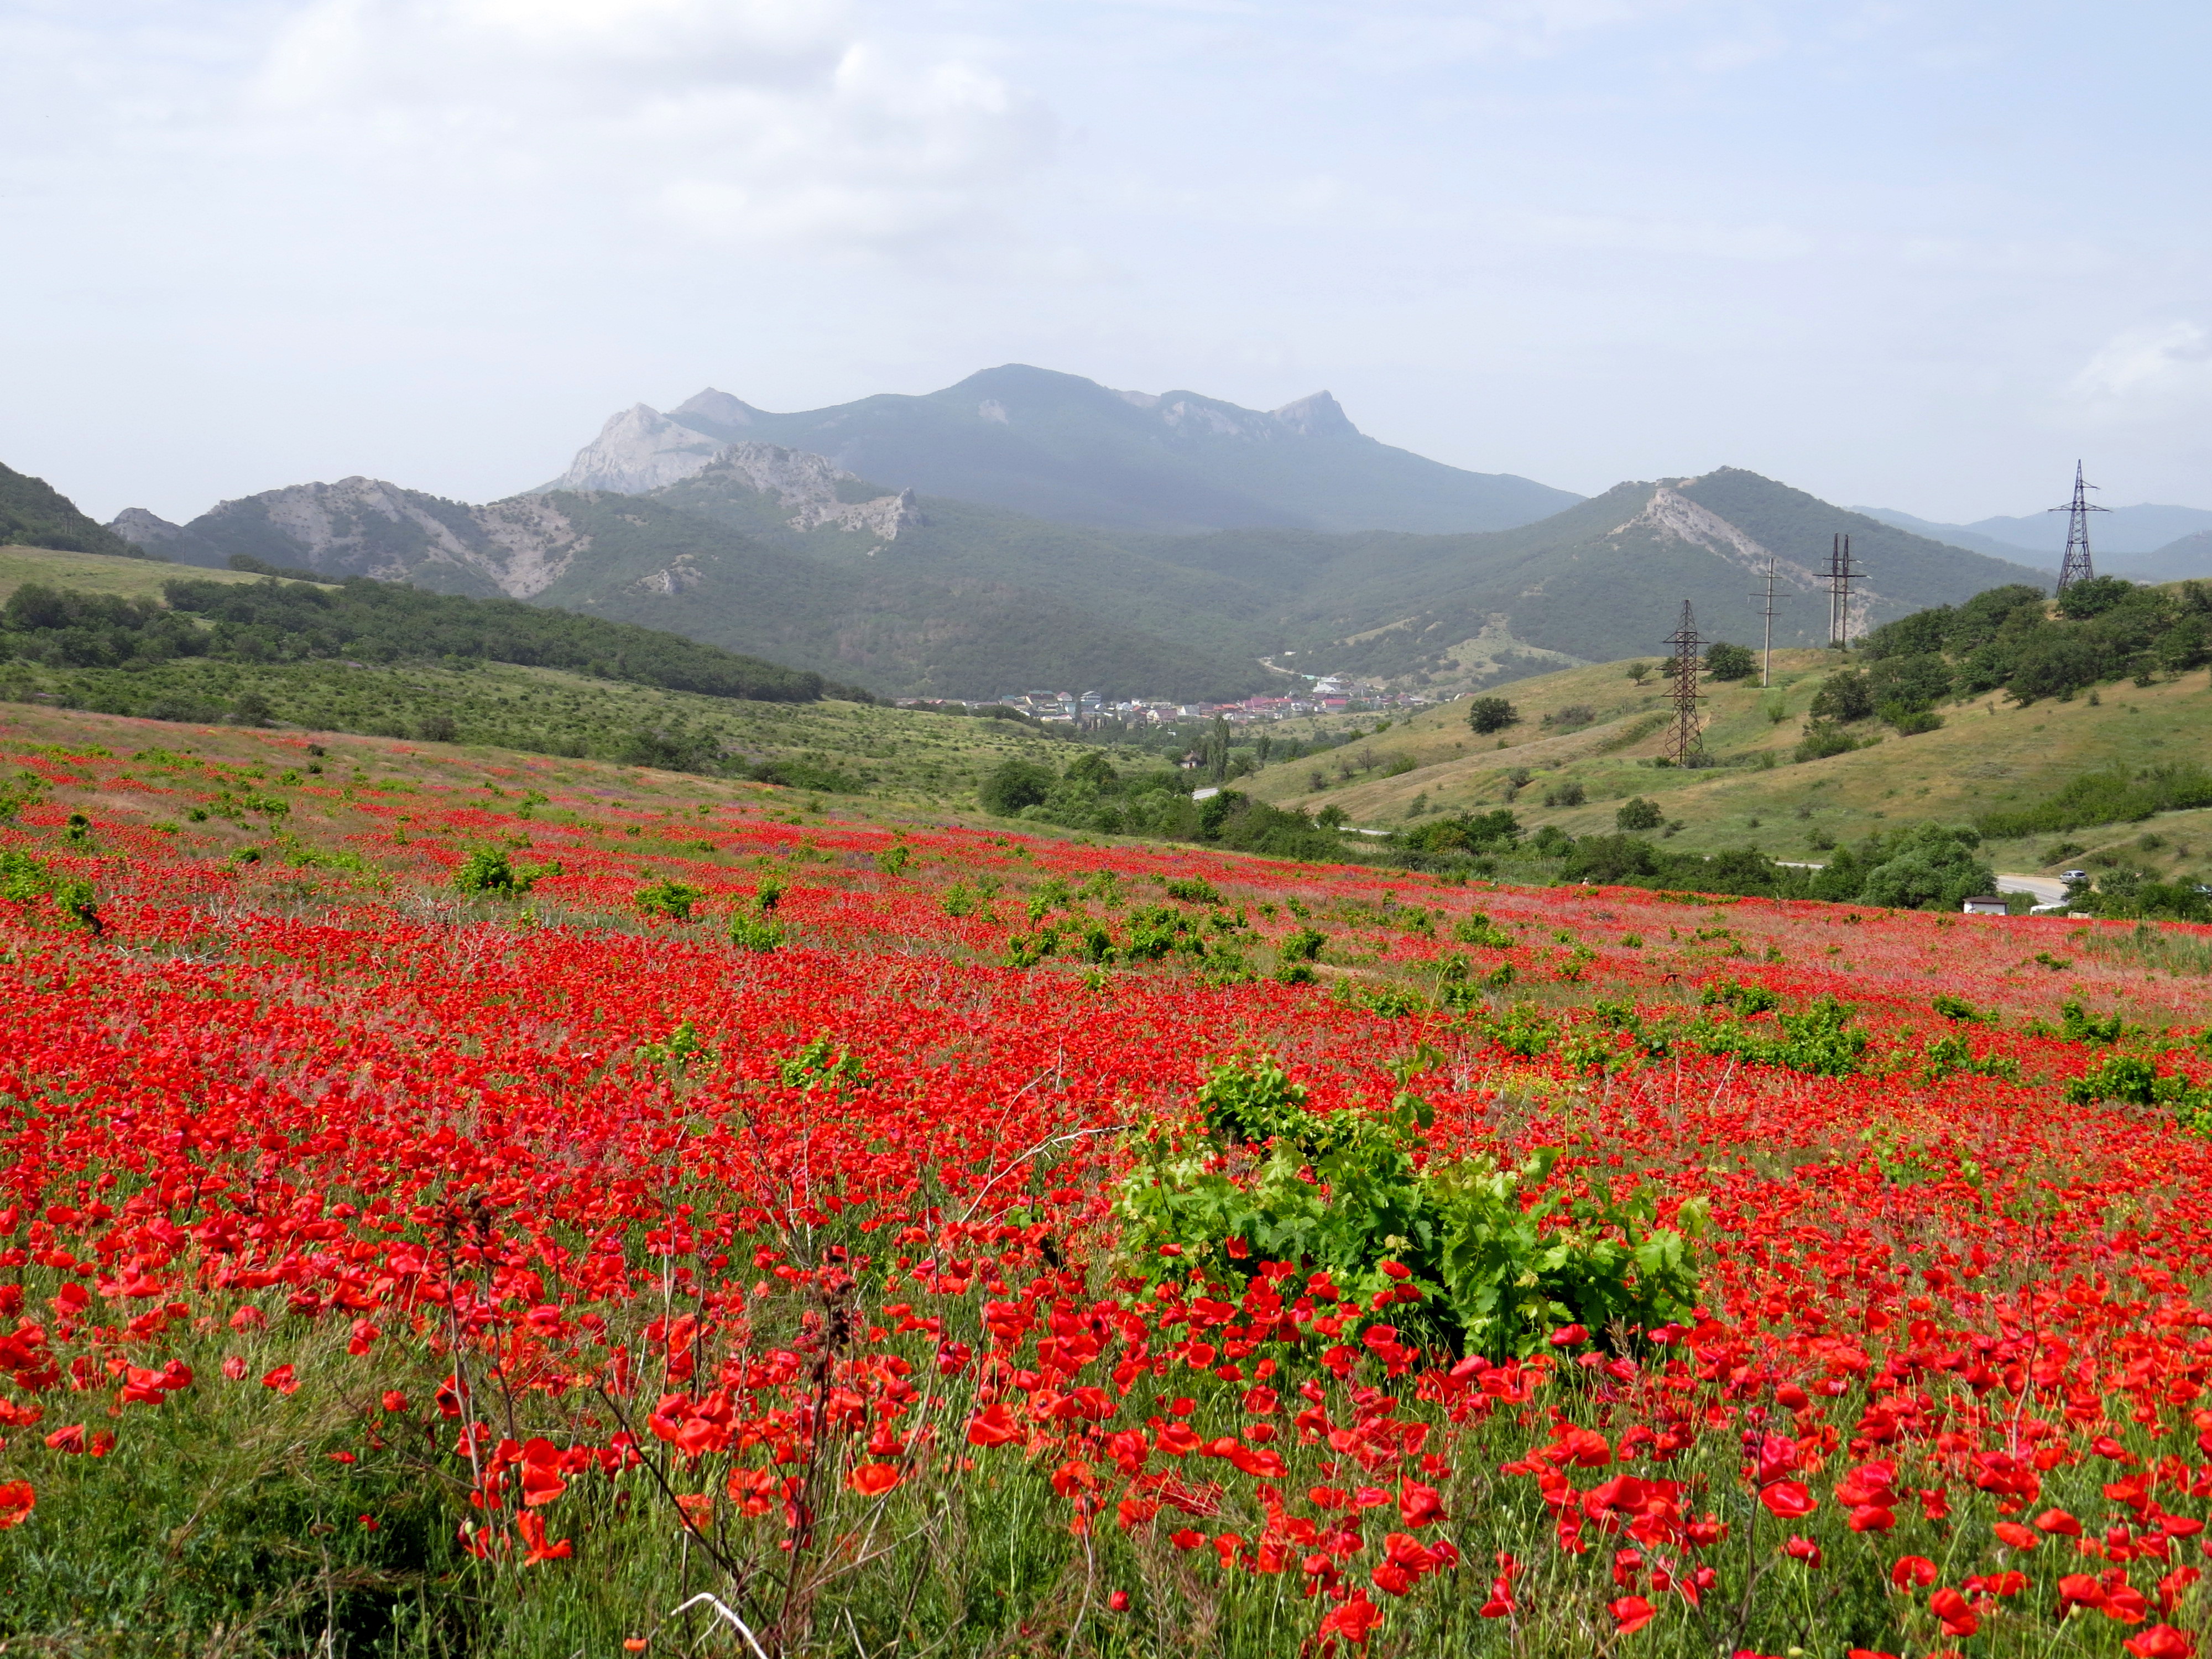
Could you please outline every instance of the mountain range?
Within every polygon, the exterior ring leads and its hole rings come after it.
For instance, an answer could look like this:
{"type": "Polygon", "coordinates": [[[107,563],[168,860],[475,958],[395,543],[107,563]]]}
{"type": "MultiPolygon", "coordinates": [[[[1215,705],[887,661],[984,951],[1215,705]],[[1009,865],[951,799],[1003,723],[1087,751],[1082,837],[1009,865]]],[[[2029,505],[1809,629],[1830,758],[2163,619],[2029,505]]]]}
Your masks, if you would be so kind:
{"type": "Polygon", "coordinates": [[[1382,530],[1435,533],[1510,528],[1558,512],[1581,498],[1520,477],[1466,471],[1385,445],[1359,432],[1326,390],[1266,412],[1182,390],[1154,394],[1110,389],[1085,378],[1022,365],[1005,365],[925,396],[884,394],[810,412],[772,414],[710,387],[663,414],[641,404],[616,414],[563,474],[542,489],[611,489],[641,494],[695,475],[729,442],[767,442],[817,454],[858,477],[895,480],[923,494],[964,500],[1052,520],[1099,527],[1178,532],[1261,526],[1342,532],[1382,530]]]}
{"type": "Polygon", "coordinates": [[[688,476],[641,494],[562,488],[472,507],[362,477],[283,489],[222,505],[182,526],[133,509],[114,528],[154,551],[192,563],[223,564],[240,554],[271,566],[408,582],[441,591],[510,596],[657,628],[894,695],[986,697],[1038,686],[1192,701],[1293,690],[1304,676],[1344,673],[1447,694],[1575,663],[1660,652],[1687,598],[1709,636],[1756,641],[1748,599],[1773,556],[1779,645],[1824,641],[1828,603],[1817,571],[1834,530],[1849,531],[1866,576],[1854,597],[1856,629],[2039,573],[1915,536],[1742,470],[1623,485],[1536,522],[1503,531],[1443,535],[1248,527],[1196,534],[1103,530],[864,482],[817,456],[762,443],[727,447],[688,476]]]}
{"type": "MultiPolygon", "coordinates": [[[[2154,582],[2212,576],[2212,511],[2177,506],[2140,504],[2099,513],[2091,520],[2092,559],[2099,573],[2154,582]]],[[[1996,516],[1963,525],[1933,522],[1893,509],[1863,507],[1855,510],[1916,534],[1995,556],[2015,560],[2024,556],[2055,572],[2067,544],[2069,520],[2063,511],[2020,516],[1996,516]]]]}

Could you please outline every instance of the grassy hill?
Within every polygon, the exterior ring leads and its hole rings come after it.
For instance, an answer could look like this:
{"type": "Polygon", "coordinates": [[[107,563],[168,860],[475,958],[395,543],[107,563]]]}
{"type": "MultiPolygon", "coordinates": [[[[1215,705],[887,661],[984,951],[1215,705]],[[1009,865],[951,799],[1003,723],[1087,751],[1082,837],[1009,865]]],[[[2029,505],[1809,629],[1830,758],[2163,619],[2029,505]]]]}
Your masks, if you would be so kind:
{"type": "MultiPolygon", "coordinates": [[[[1689,771],[1661,765],[1672,712],[1667,684],[1656,672],[1638,688],[1626,676],[1626,661],[1581,667],[1519,682],[1504,690],[1522,718],[1500,737],[1478,738],[1468,728],[1464,702],[1427,711],[1331,755],[1267,768],[1237,786],[1271,803],[1315,810],[1334,805],[1356,825],[1398,830],[1438,813],[1490,810],[1508,802],[1530,830],[1550,823],[1573,836],[1613,832],[1615,811],[1631,796],[1651,799],[1680,830],[1665,842],[1672,850],[1708,852],[1751,846],[1782,860],[1822,861],[1829,848],[1907,823],[1966,823],[2050,793],[2081,774],[2107,767],[2212,763],[2212,684],[2201,670],[2148,686],[2106,686],[2092,696],[2015,706],[2001,696],[1943,704],[1941,729],[1905,738],[1889,732],[1873,746],[1802,763],[1790,758],[1834,654],[1802,649],[1776,652],[1774,688],[1703,682],[1705,748],[1723,766],[1689,771]],[[1563,804],[1572,785],[1583,790],[1582,805],[1563,804]]],[[[1991,843],[1987,852],[1999,870],[2033,873],[2107,854],[2159,873],[2212,881],[2212,811],[2160,814],[2153,820],[1991,843]]]]}
{"type": "Polygon", "coordinates": [[[185,568],[146,557],[118,558],[106,554],[64,551],[21,544],[0,544],[0,603],[27,582],[40,582],[81,592],[127,599],[159,600],[165,585],[183,578],[247,585],[263,579],[249,572],[185,568]]]}

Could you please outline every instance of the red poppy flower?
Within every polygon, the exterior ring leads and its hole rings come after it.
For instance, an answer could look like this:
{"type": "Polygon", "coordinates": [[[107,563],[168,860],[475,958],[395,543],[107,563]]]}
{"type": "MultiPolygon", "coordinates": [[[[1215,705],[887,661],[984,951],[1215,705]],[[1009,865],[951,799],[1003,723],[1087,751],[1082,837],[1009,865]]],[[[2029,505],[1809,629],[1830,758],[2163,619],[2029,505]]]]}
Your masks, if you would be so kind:
{"type": "Polygon", "coordinates": [[[878,1497],[894,1489],[902,1483],[904,1477],[897,1467],[888,1462],[873,1462],[860,1466],[852,1471],[848,1483],[854,1490],[869,1498],[878,1497]]]}

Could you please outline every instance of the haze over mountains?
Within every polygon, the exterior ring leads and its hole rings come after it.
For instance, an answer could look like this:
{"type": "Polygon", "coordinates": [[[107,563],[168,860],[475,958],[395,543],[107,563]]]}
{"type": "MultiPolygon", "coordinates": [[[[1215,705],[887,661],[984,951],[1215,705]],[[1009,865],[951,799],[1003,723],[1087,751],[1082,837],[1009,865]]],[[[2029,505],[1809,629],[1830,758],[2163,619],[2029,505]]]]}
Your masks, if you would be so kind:
{"type": "Polygon", "coordinates": [[[1510,528],[1558,512],[1581,498],[1516,476],[1468,472],[1387,446],[1361,434],[1325,390],[1272,411],[1256,411],[1191,392],[1146,394],[1110,389],[1084,378],[1021,365],[1003,365],[927,396],[880,395],[830,408],[793,414],[769,413],[710,387],[664,414],[641,404],[617,414],[550,489],[608,489],[641,493],[692,475],[727,442],[769,442],[822,455],[854,475],[1055,520],[1103,527],[1177,532],[1249,526],[1442,533],[1510,528]]]}
{"type": "MultiPolygon", "coordinates": [[[[2212,575],[2212,510],[2141,503],[2099,513],[2091,520],[2092,556],[2100,573],[2155,582],[2212,575]]],[[[1914,533],[1999,557],[2016,560],[2025,556],[2055,571],[2063,554],[2069,532],[2069,516],[2062,511],[2018,516],[1995,516],[1963,526],[1933,522],[1893,509],[1863,507],[1856,510],[1914,533]]]]}

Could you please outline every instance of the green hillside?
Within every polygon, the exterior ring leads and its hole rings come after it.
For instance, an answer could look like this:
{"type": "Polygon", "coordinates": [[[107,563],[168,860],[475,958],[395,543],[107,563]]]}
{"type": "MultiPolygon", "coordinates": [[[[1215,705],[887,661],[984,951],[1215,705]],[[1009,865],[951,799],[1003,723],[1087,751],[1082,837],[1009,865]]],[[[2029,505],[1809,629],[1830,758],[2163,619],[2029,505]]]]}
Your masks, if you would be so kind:
{"type": "Polygon", "coordinates": [[[675,635],[515,603],[439,595],[356,579],[337,586],[270,580],[246,572],[181,572],[179,566],[40,550],[0,550],[0,697],[175,723],[284,726],[449,744],[502,747],[921,800],[969,800],[981,774],[1012,757],[1062,770],[1082,750],[1018,720],[873,707],[845,700],[817,677],[732,655],[675,635]]]}
{"type": "Polygon", "coordinates": [[[151,556],[146,551],[82,514],[75,504],[41,479],[24,475],[0,464],[0,548],[16,545],[143,560],[151,556]]]}
{"type": "MultiPolygon", "coordinates": [[[[1086,529],[971,501],[923,496],[893,532],[815,522],[729,467],[717,466],[647,495],[561,490],[471,507],[364,478],[296,487],[225,505],[182,528],[128,514],[136,532],[205,559],[244,555],[334,575],[365,574],[453,593],[500,594],[663,629],[892,695],[986,699],[1038,686],[1198,702],[1297,689],[1304,675],[1343,674],[1445,694],[1656,647],[1690,599],[1711,635],[1748,637],[1747,592],[1771,552],[1779,562],[1778,641],[1801,645],[1826,638],[1826,599],[1814,575],[1836,529],[1849,531],[1865,570],[1856,619],[1861,629],[2037,574],[1905,533],[1746,471],[1625,485],[1534,525],[1481,535],[1333,534],[1283,527],[1178,536],[1086,529]]],[[[884,486],[845,478],[837,501],[896,501],[884,486]]]]}
{"type": "MultiPolygon", "coordinates": [[[[1442,816],[1509,807],[1531,833],[1550,825],[1571,836],[1613,834],[1623,805],[1637,797],[1654,803],[1673,832],[1645,831],[1671,851],[1713,853],[1752,847],[1784,861],[1819,862],[1870,835],[1917,823],[1967,826],[2046,800],[2086,775],[2212,766],[2212,679],[2202,669],[2023,705],[1996,694],[1941,703],[1941,727],[1906,737],[1871,720],[1852,729],[1871,745],[1818,759],[1796,759],[1812,720],[1812,705],[1831,677],[1866,665],[1822,650],[1777,651],[1775,686],[1703,682],[1704,744],[1717,765],[1688,771],[1662,764],[1673,710],[1662,676],[1632,684],[1624,662],[1595,665],[1522,681],[1503,690],[1520,718],[1500,735],[1478,738],[1468,727],[1465,702],[1430,710],[1328,755],[1269,767],[1237,786],[1267,801],[1311,811],[1334,806],[1355,826],[1403,830],[1442,816]]],[[[2191,810],[2148,819],[1991,840],[1984,850],[1999,871],[2051,873],[2101,854],[2166,877],[2212,881],[2212,811],[2191,810]]]]}
{"type": "Polygon", "coordinates": [[[159,599],[165,586],[182,576],[226,583],[251,584],[263,579],[252,572],[180,569],[177,565],[149,558],[119,559],[106,554],[70,552],[19,545],[0,546],[0,602],[27,582],[47,584],[83,592],[135,599],[159,599]]]}

